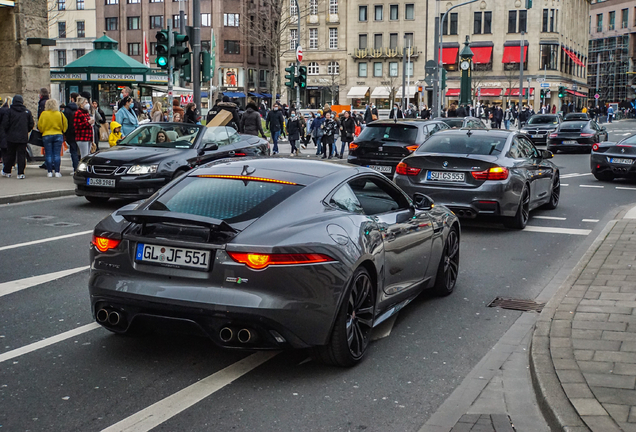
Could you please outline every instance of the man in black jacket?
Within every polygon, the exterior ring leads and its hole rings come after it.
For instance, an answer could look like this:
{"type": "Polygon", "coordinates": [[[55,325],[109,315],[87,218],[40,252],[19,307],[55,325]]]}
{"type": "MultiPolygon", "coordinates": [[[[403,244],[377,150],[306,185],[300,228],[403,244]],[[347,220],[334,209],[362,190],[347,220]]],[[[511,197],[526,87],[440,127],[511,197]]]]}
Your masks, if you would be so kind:
{"type": "Polygon", "coordinates": [[[240,119],[238,113],[238,106],[234,103],[230,102],[229,96],[224,96],[221,102],[216,105],[219,111],[224,110],[230,112],[232,115],[232,119],[227,125],[232,127],[241,133],[240,124],[240,119]]]}
{"type": "Polygon", "coordinates": [[[15,95],[9,111],[2,119],[2,123],[0,127],[5,131],[7,144],[7,159],[4,164],[2,172],[2,176],[10,178],[13,165],[16,163],[16,156],[18,167],[18,179],[25,178],[24,172],[26,164],[26,148],[30,132],[33,128],[35,124],[32,114],[23,104],[23,97],[20,95],[15,95]]]}
{"type": "Polygon", "coordinates": [[[240,129],[246,134],[257,136],[261,134],[263,138],[266,138],[262,125],[261,116],[255,103],[250,101],[247,105],[247,108],[240,121],[240,129]]]}
{"type": "Polygon", "coordinates": [[[78,109],[76,102],[79,93],[74,92],[70,94],[70,102],[63,107],[63,113],[67,119],[68,127],[64,135],[69,148],[71,158],[74,172],[77,170],[79,159],[79,149],[75,137],[74,120],[75,114],[78,109]]]}
{"type": "Polygon", "coordinates": [[[269,113],[266,120],[266,128],[270,130],[271,135],[273,144],[273,149],[272,154],[279,154],[278,144],[278,140],[283,129],[285,120],[282,111],[280,104],[276,104],[273,109],[269,113]]]}

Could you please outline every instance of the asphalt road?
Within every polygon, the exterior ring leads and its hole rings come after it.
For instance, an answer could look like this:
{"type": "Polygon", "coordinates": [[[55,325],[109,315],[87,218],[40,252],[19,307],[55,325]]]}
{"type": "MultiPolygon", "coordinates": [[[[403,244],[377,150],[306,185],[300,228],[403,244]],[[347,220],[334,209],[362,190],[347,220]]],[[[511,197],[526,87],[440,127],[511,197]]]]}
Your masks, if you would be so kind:
{"type": "MultiPolygon", "coordinates": [[[[526,231],[507,230],[493,220],[466,221],[462,226],[460,278],[454,295],[441,299],[423,295],[400,312],[392,327],[379,330],[364,362],[352,369],[336,369],[311,360],[308,352],[301,350],[268,355],[220,350],[205,338],[162,331],[140,337],[120,337],[92,324],[87,290],[89,233],[98,220],[122,204],[114,202],[98,207],[76,197],[0,206],[0,410],[0,428],[4,431],[61,431],[144,430],[171,431],[417,431],[522,313],[485,307],[496,296],[533,299],[589,236],[595,237],[620,207],[636,203],[636,182],[599,183],[589,173],[589,155],[557,155],[554,160],[562,171],[562,200],[557,211],[535,211],[526,231]],[[51,273],[74,269],[72,274],[52,280],[51,273]]],[[[636,122],[619,122],[608,126],[612,141],[636,129],[636,122]]]]}

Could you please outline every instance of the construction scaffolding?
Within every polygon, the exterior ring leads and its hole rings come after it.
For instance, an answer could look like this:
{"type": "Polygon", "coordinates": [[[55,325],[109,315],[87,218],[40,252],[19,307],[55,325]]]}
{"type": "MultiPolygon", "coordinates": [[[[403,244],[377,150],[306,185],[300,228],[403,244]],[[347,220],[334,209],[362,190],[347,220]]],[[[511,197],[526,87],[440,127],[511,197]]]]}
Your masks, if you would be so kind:
{"type": "Polygon", "coordinates": [[[588,61],[588,75],[587,80],[590,91],[589,97],[593,102],[595,91],[600,95],[599,102],[619,102],[636,97],[632,84],[634,75],[628,74],[632,69],[632,60],[629,53],[630,41],[630,34],[618,36],[589,40],[588,61]],[[599,88],[596,90],[597,72],[599,76],[599,88]]]}

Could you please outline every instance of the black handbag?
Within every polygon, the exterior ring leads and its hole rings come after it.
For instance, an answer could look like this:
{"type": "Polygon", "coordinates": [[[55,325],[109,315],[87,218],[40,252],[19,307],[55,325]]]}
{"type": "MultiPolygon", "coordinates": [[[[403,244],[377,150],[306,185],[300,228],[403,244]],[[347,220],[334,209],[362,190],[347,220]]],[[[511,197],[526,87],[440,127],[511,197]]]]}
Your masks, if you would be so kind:
{"type": "Polygon", "coordinates": [[[43,143],[42,134],[39,130],[35,129],[31,131],[29,138],[28,143],[33,145],[43,147],[43,143]]]}

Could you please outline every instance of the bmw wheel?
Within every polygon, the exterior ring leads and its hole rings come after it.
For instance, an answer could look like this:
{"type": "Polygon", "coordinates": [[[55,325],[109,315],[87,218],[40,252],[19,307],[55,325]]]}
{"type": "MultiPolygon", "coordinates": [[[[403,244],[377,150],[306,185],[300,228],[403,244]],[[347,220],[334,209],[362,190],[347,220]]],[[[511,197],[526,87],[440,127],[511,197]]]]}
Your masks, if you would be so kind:
{"type": "Polygon", "coordinates": [[[447,237],[441,260],[438,267],[435,283],[433,290],[436,295],[441,296],[446,296],[452,293],[456,284],[458,278],[459,264],[459,235],[456,227],[452,227],[447,237]]]}
{"type": "Polygon", "coordinates": [[[517,211],[514,217],[504,218],[504,224],[507,228],[518,229],[524,229],[526,226],[529,219],[530,193],[528,186],[524,186],[523,191],[522,189],[521,197],[517,211]]]}
{"type": "Polygon", "coordinates": [[[544,208],[552,210],[557,208],[560,198],[560,175],[557,171],[554,177],[551,192],[550,201],[544,205],[544,208]]]}

